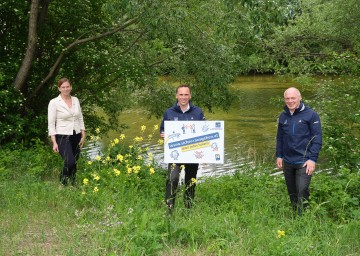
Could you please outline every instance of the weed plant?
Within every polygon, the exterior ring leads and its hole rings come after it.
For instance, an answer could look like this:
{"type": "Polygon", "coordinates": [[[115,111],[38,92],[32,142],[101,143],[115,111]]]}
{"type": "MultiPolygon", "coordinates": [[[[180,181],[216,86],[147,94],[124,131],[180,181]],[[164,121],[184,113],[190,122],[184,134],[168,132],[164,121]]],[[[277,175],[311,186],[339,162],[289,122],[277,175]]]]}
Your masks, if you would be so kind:
{"type": "MultiPolygon", "coordinates": [[[[139,137],[134,138],[134,144],[128,145],[122,143],[123,135],[113,141],[103,154],[90,159],[83,156],[78,163],[77,185],[65,187],[59,184],[58,177],[62,164],[60,157],[52,152],[49,147],[39,144],[32,149],[19,151],[1,150],[0,155],[0,255],[342,255],[359,255],[360,221],[359,199],[360,189],[360,174],[353,170],[343,169],[335,175],[324,171],[315,173],[311,186],[312,195],[309,209],[302,216],[298,216],[292,211],[282,175],[272,175],[272,167],[264,163],[255,167],[243,166],[232,175],[206,179],[197,184],[196,195],[193,208],[189,209],[185,208],[181,199],[184,187],[180,188],[174,212],[169,215],[163,202],[165,187],[165,171],[154,162],[150,153],[142,145],[153,139],[152,135],[156,128],[145,138],[146,127],[142,126],[139,137]]],[[[96,135],[91,138],[96,141],[96,135]]]]}

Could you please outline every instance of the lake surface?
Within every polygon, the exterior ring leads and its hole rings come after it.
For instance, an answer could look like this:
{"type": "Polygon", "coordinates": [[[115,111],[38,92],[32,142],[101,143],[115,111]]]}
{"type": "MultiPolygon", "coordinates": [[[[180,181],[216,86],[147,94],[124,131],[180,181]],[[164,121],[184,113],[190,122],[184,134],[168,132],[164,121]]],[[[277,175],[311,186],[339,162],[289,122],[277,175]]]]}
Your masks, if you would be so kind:
{"type": "MultiPolygon", "coordinates": [[[[217,109],[210,113],[203,109],[207,120],[224,120],[225,124],[225,157],[224,164],[201,164],[199,168],[198,178],[205,176],[217,176],[231,173],[245,165],[251,165],[255,162],[259,163],[268,160],[274,161],[274,170],[275,168],[275,143],[277,127],[277,119],[282,109],[282,104],[276,104],[275,101],[283,98],[283,93],[286,88],[296,85],[295,83],[289,80],[281,80],[274,76],[270,75],[258,75],[254,76],[243,76],[239,77],[231,84],[231,88],[239,98],[233,104],[228,112],[217,109]]],[[[127,111],[121,114],[120,118],[121,123],[126,123],[130,128],[123,132],[128,140],[127,142],[131,143],[133,138],[140,135],[141,126],[145,125],[148,129],[152,129],[154,125],[160,125],[160,119],[153,118],[149,120],[146,113],[141,110],[137,109],[127,111]]],[[[167,166],[163,161],[163,148],[155,143],[159,137],[154,140],[154,143],[147,144],[158,163],[165,167],[167,166]]],[[[103,140],[104,145],[115,138],[119,137],[120,133],[110,132],[107,139],[103,140]]],[[[89,151],[96,151],[96,148],[88,148],[89,151]]],[[[153,136],[158,136],[158,130],[153,136]]],[[[193,94],[193,101],[197,97],[193,94]]],[[[307,95],[303,94],[305,101],[307,95]]]]}

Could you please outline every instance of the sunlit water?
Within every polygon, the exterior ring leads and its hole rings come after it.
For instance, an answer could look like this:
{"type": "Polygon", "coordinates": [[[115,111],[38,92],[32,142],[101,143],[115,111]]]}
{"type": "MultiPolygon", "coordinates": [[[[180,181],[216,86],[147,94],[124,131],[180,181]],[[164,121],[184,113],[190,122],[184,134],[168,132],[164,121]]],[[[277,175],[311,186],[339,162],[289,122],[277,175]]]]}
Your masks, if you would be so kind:
{"type": "MultiPolygon", "coordinates": [[[[207,120],[225,120],[225,141],[224,164],[200,164],[198,174],[198,178],[211,176],[212,177],[226,174],[230,174],[237,170],[241,170],[245,166],[251,166],[256,162],[260,162],[273,159],[275,164],[275,141],[278,116],[282,110],[282,106],[271,103],[271,99],[282,98],[285,88],[296,85],[290,81],[279,80],[273,76],[248,76],[244,77],[238,77],[230,87],[234,90],[238,97],[227,113],[216,108],[214,113],[210,113],[203,109],[207,120]]],[[[127,111],[121,114],[120,119],[121,123],[125,123],[130,127],[123,132],[128,139],[127,143],[131,143],[133,138],[140,135],[140,126],[145,125],[149,130],[155,125],[160,125],[161,120],[153,118],[149,120],[146,113],[141,110],[137,109],[127,111]]],[[[154,139],[154,143],[145,144],[153,154],[155,159],[162,167],[166,168],[167,164],[163,162],[163,148],[155,142],[159,137],[154,139]]],[[[96,146],[90,145],[84,150],[93,157],[100,153],[101,144],[96,146]]],[[[119,137],[120,133],[110,132],[107,139],[103,139],[103,144],[107,144],[110,140],[119,137]]],[[[193,97],[196,103],[196,94],[193,97]]],[[[306,93],[302,98],[306,98],[306,93]]]]}

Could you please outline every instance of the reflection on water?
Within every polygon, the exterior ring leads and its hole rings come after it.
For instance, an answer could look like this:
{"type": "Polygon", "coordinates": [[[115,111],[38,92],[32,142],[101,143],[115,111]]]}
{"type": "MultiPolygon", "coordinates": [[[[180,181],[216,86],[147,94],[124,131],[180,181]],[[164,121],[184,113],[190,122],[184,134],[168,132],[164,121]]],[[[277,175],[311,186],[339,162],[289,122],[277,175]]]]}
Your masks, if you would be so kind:
{"type": "MultiPolygon", "coordinates": [[[[271,98],[282,98],[284,90],[289,87],[294,85],[292,81],[279,80],[273,76],[268,75],[264,76],[252,76],[238,77],[231,86],[232,89],[238,97],[227,113],[216,108],[213,113],[209,113],[204,109],[205,115],[207,120],[225,120],[225,147],[224,164],[201,164],[199,168],[198,178],[209,176],[217,176],[232,173],[236,170],[240,170],[244,166],[250,166],[255,162],[270,161],[274,161],[277,118],[282,110],[281,106],[276,106],[270,103],[271,98]]],[[[132,139],[140,134],[140,126],[145,125],[151,129],[155,125],[159,125],[161,120],[153,118],[149,120],[146,113],[140,109],[127,111],[121,114],[120,119],[121,123],[126,123],[129,127],[124,133],[129,141],[124,141],[130,144],[132,139]]],[[[162,167],[166,168],[166,164],[163,161],[163,148],[155,143],[146,145],[153,154],[155,159],[162,167]]],[[[107,145],[109,141],[119,137],[120,133],[110,132],[107,139],[103,139],[103,143],[107,145]]],[[[100,145],[86,149],[93,155],[98,153],[100,145]]],[[[196,106],[196,95],[192,95],[195,104],[196,106]]],[[[302,95],[305,100],[307,95],[302,95]]]]}

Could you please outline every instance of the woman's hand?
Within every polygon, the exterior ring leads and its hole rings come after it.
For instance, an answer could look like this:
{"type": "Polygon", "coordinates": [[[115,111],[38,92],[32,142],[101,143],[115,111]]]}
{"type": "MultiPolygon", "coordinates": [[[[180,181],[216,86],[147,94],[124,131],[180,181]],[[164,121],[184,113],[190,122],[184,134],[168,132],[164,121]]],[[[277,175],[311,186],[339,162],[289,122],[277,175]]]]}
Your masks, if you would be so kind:
{"type": "Polygon", "coordinates": [[[53,144],[53,151],[56,153],[60,152],[59,151],[58,145],[55,141],[53,144]]]}
{"type": "Polygon", "coordinates": [[[81,139],[79,143],[80,150],[82,147],[83,147],[85,139],[85,137],[81,137],[81,139]]]}

